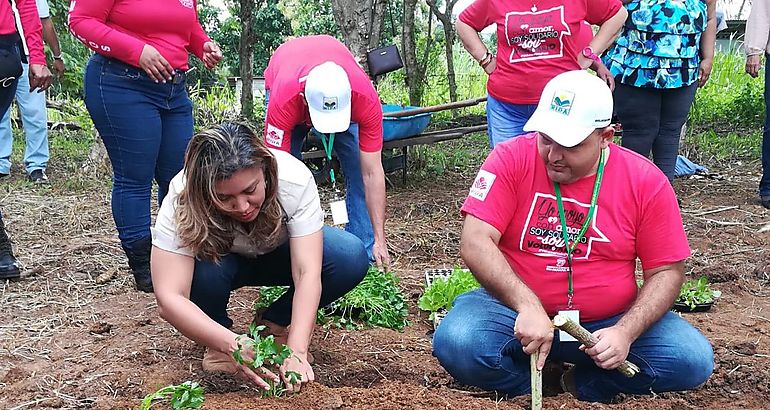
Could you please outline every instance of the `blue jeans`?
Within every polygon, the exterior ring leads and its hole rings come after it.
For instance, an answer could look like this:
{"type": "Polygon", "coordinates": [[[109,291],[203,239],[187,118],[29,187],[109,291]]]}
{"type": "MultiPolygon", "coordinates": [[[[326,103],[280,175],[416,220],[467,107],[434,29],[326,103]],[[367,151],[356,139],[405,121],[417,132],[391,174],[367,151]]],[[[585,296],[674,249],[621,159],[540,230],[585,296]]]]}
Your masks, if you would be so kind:
{"type": "Polygon", "coordinates": [[[628,148],[648,158],[652,153],[652,160],[671,182],[674,177],[681,130],[686,121],[697,90],[697,83],[679,88],[666,89],[646,88],[617,83],[613,94],[615,112],[623,128],[622,146],[628,148]]]}
{"type": "MultiPolygon", "coordinates": [[[[579,342],[562,342],[555,336],[548,360],[575,363],[575,381],[580,401],[610,402],[618,393],[644,394],[693,389],[705,382],[713,371],[713,351],[707,339],[689,323],[672,312],[668,312],[631,345],[628,360],[641,368],[641,372],[632,378],[627,378],[617,371],[609,371],[598,368],[590,357],[578,349],[579,342]]],[[[500,302],[481,288],[459,296],[451,309],[436,331],[433,340],[434,354],[445,369],[459,382],[514,396],[530,393],[529,357],[522,351],[522,346],[513,333],[517,313],[500,302]]],[[[591,332],[611,326],[619,320],[619,315],[598,321],[580,323],[591,332]]]]}
{"type": "MultiPolygon", "coordinates": [[[[24,162],[27,174],[39,169],[46,170],[49,158],[49,148],[47,126],[47,119],[46,96],[45,92],[30,92],[28,74],[29,68],[28,64],[23,64],[23,73],[19,79],[15,95],[21,116],[26,138],[26,144],[24,158],[24,162]]],[[[5,114],[0,121],[0,173],[10,174],[10,159],[12,151],[13,139],[10,110],[6,110],[5,114]]]]}
{"type": "Polygon", "coordinates": [[[113,168],[112,212],[122,245],[130,249],[136,243],[150,237],[150,201],[153,179],[158,183],[158,203],[162,202],[167,192],[170,181],[183,167],[185,150],[193,133],[192,103],[188,96],[183,75],[180,82],[155,83],[143,71],[97,54],[90,59],[85,72],[84,100],[90,115],[106,147],[113,168]]]}
{"type": "Polygon", "coordinates": [[[770,54],[766,54],[765,80],[764,78],[765,84],[764,96],[766,111],[763,136],[762,149],[762,168],[763,174],[759,186],[759,195],[763,197],[770,197],[770,116],[767,108],[770,107],[770,54]]]}
{"type": "MultiPolygon", "coordinates": [[[[340,163],[346,186],[346,206],[349,222],[346,227],[346,231],[352,233],[363,242],[370,260],[374,261],[372,250],[374,242],[373,228],[366,203],[364,184],[361,169],[358,124],[352,123],[347,131],[335,134],[333,150],[340,163]]],[[[311,129],[303,124],[299,124],[292,131],[291,154],[301,160],[302,147],[308,133],[311,129]]],[[[268,89],[265,98],[265,106],[267,110],[270,93],[268,89]]],[[[312,132],[318,135],[317,131],[312,128],[312,132]]]]}
{"type": "MultiPolygon", "coordinates": [[[[289,286],[289,290],[272,304],[263,314],[263,318],[282,326],[290,325],[291,320],[294,285],[292,280],[290,250],[288,241],[270,253],[254,258],[250,258],[235,254],[228,254],[218,263],[196,260],[191,288],[190,299],[195,304],[212,319],[228,329],[233,323],[227,314],[227,307],[231,291],[246,286],[289,286]]],[[[367,256],[360,240],[351,234],[336,228],[325,226],[323,230],[323,257],[321,273],[322,289],[319,307],[325,306],[340,298],[357,285],[365,277],[369,264],[367,256]]]]}
{"type": "Polygon", "coordinates": [[[492,96],[488,94],[487,101],[487,110],[488,132],[491,149],[498,144],[514,137],[524,134],[523,128],[526,123],[533,114],[537,106],[536,104],[512,104],[500,101],[496,99],[492,96]]]}

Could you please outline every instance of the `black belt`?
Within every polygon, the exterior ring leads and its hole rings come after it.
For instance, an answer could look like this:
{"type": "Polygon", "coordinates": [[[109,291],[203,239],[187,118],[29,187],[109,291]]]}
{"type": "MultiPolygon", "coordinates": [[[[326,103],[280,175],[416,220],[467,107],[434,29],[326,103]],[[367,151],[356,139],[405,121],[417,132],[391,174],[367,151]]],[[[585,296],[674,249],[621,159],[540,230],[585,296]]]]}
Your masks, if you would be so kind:
{"type": "MultiPolygon", "coordinates": [[[[123,62],[114,58],[107,57],[100,54],[96,54],[94,58],[101,61],[101,62],[116,66],[138,74],[150,79],[146,72],[142,69],[123,62]]],[[[171,82],[174,84],[180,84],[186,80],[186,72],[178,69],[173,70],[173,74],[171,82]]]]}

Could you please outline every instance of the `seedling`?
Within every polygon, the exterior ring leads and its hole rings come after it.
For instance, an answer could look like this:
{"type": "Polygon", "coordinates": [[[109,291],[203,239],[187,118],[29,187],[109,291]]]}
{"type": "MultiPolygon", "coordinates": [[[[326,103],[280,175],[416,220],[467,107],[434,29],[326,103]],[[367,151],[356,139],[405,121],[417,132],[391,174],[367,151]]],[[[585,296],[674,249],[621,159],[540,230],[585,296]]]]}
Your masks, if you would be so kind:
{"type": "Polygon", "coordinates": [[[322,310],[322,321],[330,320],[339,326],[354,329],[358,327],[357,321],[361,321],[366,325],[401,330],[410,323],[406,320],[408,310],[404,295],[398,285],[399,279],[391,272],[380,272],[376,267],[371,266],[362,282],[340,299],[322,310]]]}
{"type": "Polygon", "coordinates": [[[702,276],[696,280],[694,279],[690,279],[683,283],[678,297],[676,303],[684,305],[688,307],[692,310],[698,305],[712,304],[716,298],[721,297],[721,292],[717,290],[712,290],[706,277],[702,276]]]}
{"type": "MultiPolygon", "coordinates": [[[[317,322],[325,324],[330,323],[342,328],[357,329],[362,321],[363,325],[383,327],[400,330],[408,325],[407,317],[408,311],[404,296],[398,285],[399,279],[391,272],[381,272],[375,267],[371,267],[360,284],[341,298],[328,306],[320,309],[317,313],[317,322]]],[[[286,292],[287,287],[261,287],[259,299],[254,304],[254,310],[266,308],[286,292]]]]}
{"type": "Polygon", "coordinates": [[[443,310],[450,310],[457,296],[481,286],[469,270],[459,268],[455,267],[450,276],[446,278],[435,278],[418,301],[418,307],[423,310],[431,312],[430,319],[432,320],[438,311],[443,310]]]}
{"type": "Polygon", "coordinates": [[[271,305],[275,301],[279,298],[288,290],[288,286],[270,286],[268,287],[261,287],[259,293],[259,298],[254,302],[253,309],[255,311],[265,309],[271,305]]]}
{"type": "Polygon", "coordinates": [[[204,400],[204,392],[202,387],[196,382],[187,381],[179,385],[172,385],[164,387],[146,396],[140,405],[139,410],[149,410],[155,401],[170,399],[170,404],[173,409],[178,410],[190,410],[200,408],[204,400]]]}
{"type": "MultiPolygon", "coordinates": [[[[248,334],[239,335],[236,340],[238,347],[232,354],[236,362],[252,369],[257,370],[263,367],[277,369],[288,358],[292,355],[291,349],[285,345],[276,343],[273,335],[263,336],[260,334],[266,327],[252,323],[249,327],[248,334]],[[243,352],[244,348],[249,348],[253,353],[253,359],[244,358],[243,352]]],[[[282,382],[275,382],[269,378],[265,380],[271,388],[262,392],[262,397],[279,397],[287,390],[282,382]]],[[[288,371],[286,376],[291,384],[296,384],[301,381],[301,376],[298,372],[288,371]]]]}

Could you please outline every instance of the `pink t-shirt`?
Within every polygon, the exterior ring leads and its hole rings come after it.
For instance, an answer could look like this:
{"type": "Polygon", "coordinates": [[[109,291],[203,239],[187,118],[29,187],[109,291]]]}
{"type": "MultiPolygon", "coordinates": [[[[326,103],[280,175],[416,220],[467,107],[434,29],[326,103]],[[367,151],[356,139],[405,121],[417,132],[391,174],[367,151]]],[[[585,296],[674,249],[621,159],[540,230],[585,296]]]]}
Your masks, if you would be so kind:
{"type": "MultiPolygon", "coordinates": [[[[43,48],[42,33],[42,27],[35,0],[16,0],[16,6],[19,13],[19,17],[24,33],[24,37],[29,53],[29,63],[33,64],[46,65],[46,61],[43,48]]],[[[12,34],[17,32],[16,21],[9,1],[0,1],[0,35],[12,34]]]]}
{"type": "Polygon", "coordinates": [[[487,86],[488,92],[496,99],[513,104],[536,104],[545,85],[550,79],[563,72],[580,69],[577,58],[582,49],[579,36],[583,22],[600,25],[615,15],[622,6],[620,0],[577,0],[573,1],[543,0],[536,2],[536,11],[532,10],[534,2],[517,0],[477,0],[460,14],[459,19],[479,32],[491,24],[497,24],[497,47],[496,68],[489,78],[487,86]]]}
{"type": "Polygon", "coordinates": [[[114,58],[139,68],[139,59],[146,43],[152,46],[176,69],[186,70],[188,66],[188,51],[200,58],[203,56],[203,45],[210,40],[198,22],[196,0],[72,0],[70,5],[69,28],[76,37],[94,51],[105,56],[114,58]]]}
{"type": "MultiPolygon", "coordinates": [[[[634,275],[637,257],[641,261],[643,269],[647,270],[684,260],[691,255],[674,192],[667,179],[648,159],[611,143],[593,221],[573,254],[574,305],[581,311],[581,320],[591,321],[603,319],[626,311],[637,297],[637,288],[634,275]]],[[[537,133],[529,133],[496,146],[483,165],[462,208],[462,213],[472,215],[496,228],[502,234],[499,247],[514,271],[539,298],[549,315],[554,315],[567,304],[568,273],[559,215],[553,186],[537,148],[537,133]]],[[[561,187],[568,231],[575,234],[579,231],[588,213],[596,176],[589,176],[561,187]]]]}
{"type": "Polygon", "coordinates": [[[291,131],[299,124],[312,125],[304,97],[305,78],[313,67],[331,60],[342,67],[346,72],[351,84],[351,122],[358,124],[360,149],[365,152],[375,152],[382,149],[383,139],[383,115],[379,97],[368,76],[358,64],[349,50],[339,41],[329,35],[320,35],[295,38],[281,45],[272,56],[264,73],[266,90],[270,92],[265,123],[265,141],[269,146],[286,151],[291,150],[291,131]]]}

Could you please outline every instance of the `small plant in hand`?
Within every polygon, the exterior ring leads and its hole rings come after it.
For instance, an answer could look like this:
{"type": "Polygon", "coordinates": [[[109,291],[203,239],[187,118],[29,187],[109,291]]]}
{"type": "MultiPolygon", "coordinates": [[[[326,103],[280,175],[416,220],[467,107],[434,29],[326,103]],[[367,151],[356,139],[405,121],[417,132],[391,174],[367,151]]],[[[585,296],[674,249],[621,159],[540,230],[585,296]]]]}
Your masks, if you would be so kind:
{"type": "Polygon", "coordinates": [[[179,385],[172,385],[164,387],[146,396],[142,401],[138,410],[149,410],[154,402],[161,400],[168,400],[172,408],[176,410],[190,410],[200,408],[204,400],[204,392],[202,387],[196,382],[187,381],[179,385]]]}
{"type": "Polygon", "coordinates": [[[689,307],[690,310],[694,310],[698,305],[703,305],[712,304],[715,300],[721,296],[721,292],[717,290],[712,290],[706,277],[704,276],[697,279],[690,279],[684,282],[680,290],[676,303],[682,305],[689,307]]]}
{"type": "MultiPolygon", "coordinates": [[[[319,309],[316,320],[320,323],[331,324],[351,330],[359,327],[359,323],[369,326],[401,330],[408,325],[407,317],[408,310],[404,295],[398,285],[399,279],[391,272],[381,272],[372,265],[362,282],[344,296],[326,307],[319,309]]],[[[280,286],[261,288],[259,298],[254,304],[253,310],[266,308],[285,293],[288,288],[280,286]]]]}
{"type": "MultiPolygon", "coordinates": [[[[249,333],[238,336],[237,341],[238,347],[232,354],[236,362],[246,366],[253,370],[258,370],[262,368],[269,368],[278,369],[292,354],[291,349],[285,345],[276,343],[273,335],[263,336],[260,334],[266,327],[257,325],[252,323],[249,327],[249,333]],[[243,352],[245,348],[249,348],[253,353],[253,359],[245,358],[243,352]]],[[[266,378],[265,382],[269,385],[269,389],[262,392],[262,397],[279,397],[287,390],[283,382],[276,382],[270,378],[266,378]]],[[[301,380],[301,376],[298,372],[288,371],[285,376],[292,385],[299,383],[301,380]]]]}
{"type": "Polygon", "coordinates": [[[455,299],[462,294],[480,287],[481,286],[469,270],[455,267],[451,275],[446,278],[436,278],[426,290],[418,301],[418,307],[422,310],[431,312],[430,319],[432,320],[436,313],[443,309],[447,311],[451,309],[455,299]]]}

